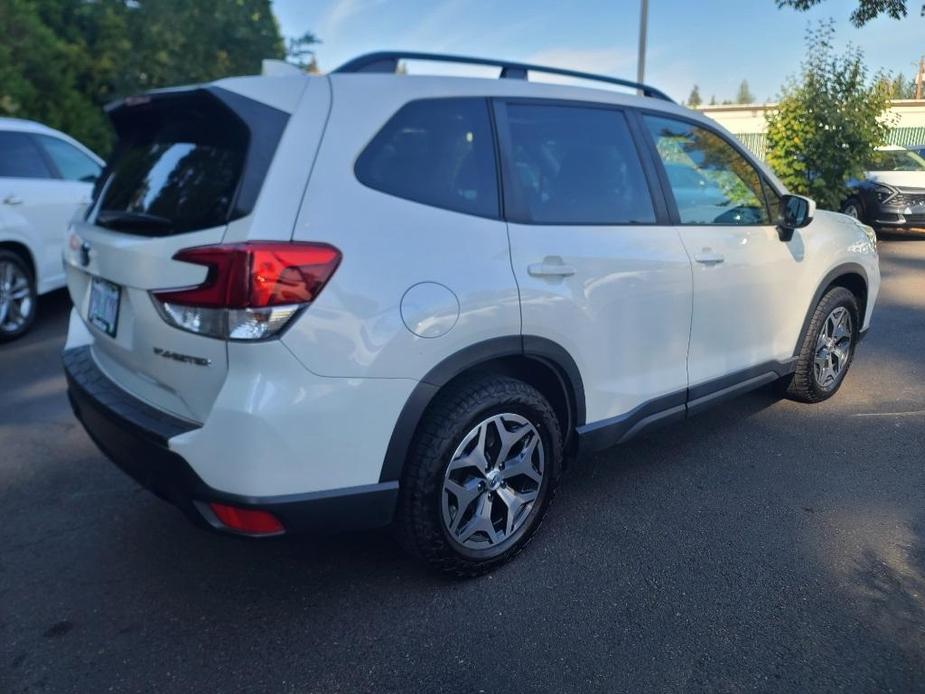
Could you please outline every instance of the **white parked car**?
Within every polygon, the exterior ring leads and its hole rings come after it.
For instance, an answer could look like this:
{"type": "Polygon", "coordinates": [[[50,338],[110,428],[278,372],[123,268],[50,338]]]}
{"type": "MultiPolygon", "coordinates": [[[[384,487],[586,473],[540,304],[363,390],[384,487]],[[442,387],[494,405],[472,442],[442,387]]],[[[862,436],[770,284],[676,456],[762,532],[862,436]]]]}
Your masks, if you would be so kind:
{"type": "Polygon", "coordinates": [[[32,121],[0,117],[0,342],[16,338],[28,330],[35,318],[37,296],[65,286],[65,278],[62,257],[67,228],[73,216],[90,202],[93,185],[102,168],[102,160],[81,144],[63,133],[32,121]]]}
{"type": "Polygon", "coordinates": [[[791,397],[812,403],[831,397],[841,386],[872,313],[881,280],[873,230],[845,215],[814,210],[812,201],[789,194],[775,176],[714,122],[672,102],[651,87],[590,75],[584,77],[641,89],[644,95],[527,81],[527,66],[498,63],[502,79],[388,75],[407,54],[376,54],[357,59],[330,75],[238,78],[127,99],[109,110],[120,141],[88,219],[74,224],[66,260],[74,305],[64,359],[73,407],[91,436],[121,468],[204,526],[251,537],[395,524],[406,547],[443,571],[458,575],[482,573],[517,553],[539,526],[566,461],[620,443],[657,424],[679,421],[727,397],[779,380],[791,397]]]}

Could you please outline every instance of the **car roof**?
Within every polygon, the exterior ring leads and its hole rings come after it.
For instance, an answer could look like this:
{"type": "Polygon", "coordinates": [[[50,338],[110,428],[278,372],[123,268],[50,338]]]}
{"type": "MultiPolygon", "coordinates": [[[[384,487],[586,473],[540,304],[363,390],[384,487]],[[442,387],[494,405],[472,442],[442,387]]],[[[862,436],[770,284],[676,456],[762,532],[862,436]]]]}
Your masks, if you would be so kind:
{"type": "Polygon", "coordinates": [[[101,166],[105,163],[100,157],[87,147],[67,134],[52,128],[39,122],[31,120],[7,117],[0,117],[0,130],[5,131],[23,132],[47,135],[62,139],[73,145],[93,158],[101,166]]]}
{"type": "Polygon", "coordinates": [[[35,132],[47,134],[59,133],[57,131],[39,122],[32,120],[8,117],[0,117],[0,129],[9,131],[30,132],[35,132]]]}

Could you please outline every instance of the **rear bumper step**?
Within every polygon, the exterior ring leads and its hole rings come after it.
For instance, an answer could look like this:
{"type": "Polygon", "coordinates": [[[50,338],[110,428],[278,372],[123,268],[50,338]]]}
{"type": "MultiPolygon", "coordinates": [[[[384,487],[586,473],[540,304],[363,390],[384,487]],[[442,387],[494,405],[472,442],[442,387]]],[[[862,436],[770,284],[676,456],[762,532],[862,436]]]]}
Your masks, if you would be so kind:
{"type": "Polygon", "coordinates": [[[222,492],[209,487],[196,473],[185,459],[169,449],[168,441],[175,436],[199,429],[199,425],[177,418],[158,410],[135,398],[111,382],[95,363],[88,347],[78,347],[64,352],[63,361],[68,383],[68,395],[75,414],[97,446],[121,469],[145,488],[178,507],[197,525],[238,534],[216,523],[214,515],[207,511],[208,504],[214,502],[248,509],[268,511],[281,521],[287,533],[345,531],[387,526],[393,518],[398,496],[398,482],[391,482],[302,494],[265,497],[254,497],[222,492]]]}

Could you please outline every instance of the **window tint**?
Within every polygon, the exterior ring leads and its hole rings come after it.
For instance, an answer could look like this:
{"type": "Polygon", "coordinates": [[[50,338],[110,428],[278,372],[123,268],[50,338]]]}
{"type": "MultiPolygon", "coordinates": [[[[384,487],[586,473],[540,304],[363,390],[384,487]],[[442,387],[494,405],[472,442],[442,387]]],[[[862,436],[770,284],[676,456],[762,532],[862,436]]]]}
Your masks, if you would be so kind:
{"type": "Polygon", "coordinates": [[[102,226],[145,235],[166,235],[217,226],[227,223],[244,164],[248,141],[247,128],[205,101],[196,109],[191,106],[138,116],[138,121],[125,126],[126,133],[118,142],[110,164],[110,173],[103,185],[96,223],[102,226]]]}
{"type": "Polygon", "coordinates": [[[515,195],[528,222],[560,224],[626,224],[655,222],[655,213],[645,177],[624,114],[615,110],[552,105],[512,104],[507,105],[515,195]]]}
{"type": "Polygon", "coordinates": [[[29,178],[52,178],[52,175],[38,147],[28,134],[17,132],[0,132],[0,177],[29,178]]]}
{"type": "Polygon", "coordinates": [[[358,159],[355,170],[359,180],[366,185],[389,194],[434,206],[482,216],[498,217],[499,211],[497,181],[493,141],[487,102],[483,99],[436,99],[411,102],[400,109],[373,139],[358,159]]]}
{"type": "Polygon", "coordinates": [[[55,164],[60,174],[64,179],[76,181],[94,182],[100,173],[100,167],[89,157],[72,145],[58,138],[44,135],[36,135],[37,139],[55,164]]]}
{"type": "Polygon", "coordinates": [[[768,206],[770,214],[771,223],[777,224],[781,213],[781,197],[763,177],[762,182],[763,189],[768,206]]]}
{"type": "Polygon", "coordinates": [[[761,180],[754,166],[722,138],[706,129],[684,122],[666,118],[645,116],[644,120],[653,136],[659,156],[663,162],[676,203],[682,224],[768,225],[770,221],[761,180]]]}

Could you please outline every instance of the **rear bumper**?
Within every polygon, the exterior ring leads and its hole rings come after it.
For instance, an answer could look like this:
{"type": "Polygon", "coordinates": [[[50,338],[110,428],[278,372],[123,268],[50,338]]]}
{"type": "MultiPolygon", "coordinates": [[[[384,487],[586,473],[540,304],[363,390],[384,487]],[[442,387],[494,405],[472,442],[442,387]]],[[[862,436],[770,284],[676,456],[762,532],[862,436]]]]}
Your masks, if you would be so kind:
{"type": "Polygon", "coordinates": [[[145,488],[177,506],[197,525],[233,532],[223,527],[208,510],[207,503],[216,502],[244,508],[268,511],[279,519],[288,533],[311,532],[331,532],[366,529],[388,525],[393,518],[398,496],[398,482],[391,482],[302,494],[260,497],[226,493],[209,487],[182,457],[170,449],[169,442],[172,437],[195,430],[199,426],[155,409],[114,385],[96,365],[88,346],[65,350],[63,361],[68,383],[68,394],[75,414],[97,446],[121,469],[145,488]]]}

